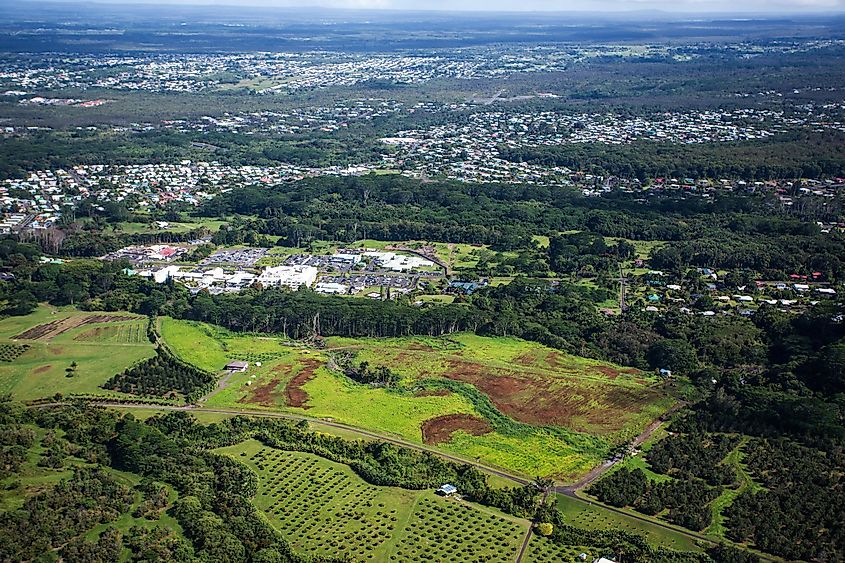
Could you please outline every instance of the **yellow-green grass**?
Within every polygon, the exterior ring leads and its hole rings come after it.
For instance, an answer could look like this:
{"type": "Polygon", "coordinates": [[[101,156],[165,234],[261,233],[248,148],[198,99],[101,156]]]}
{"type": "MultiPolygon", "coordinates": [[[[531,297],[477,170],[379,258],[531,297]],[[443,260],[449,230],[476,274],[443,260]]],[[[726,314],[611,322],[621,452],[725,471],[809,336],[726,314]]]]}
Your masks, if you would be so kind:
{"type": "Polygon", "coordinates": [[[182,233],[201,228],[205,228],[211,231],[217,231],[223,225],[228,223],[228,221],[219,219],[192,219],[175,222],[168,222],[168,227],[165,229],[160,228],[155,224],[140,222],[125,222],[119,223],[119,230],[124,233],[129,234],[147,234],[170,233],[182,233]]]}
{"type": "MultiPolygon", "coordinates": [[[[549,475],[568,480],[584,473],[599,462],[608,445],[632,438],[670,406],[672,399],[652,388],[653,377],[637,372],[626,373],[611,364],[566,355],[540,345],[511,338],[486,338],[467,333],[441,338],[424,337],[375,339],[329,338],[327,351],[281,345],[282,339],[272,337],[240,336],[206,324],[161,319],[161,331],[167,345],[183,359],[209,369],[219,369],[230,359],[245,359],[251,362],[247,372],[230,375],[224,388],[207,399],[208,407],[286,411],[332,420],[423,443],[422,428],[426,421],[448,415],[468,415],[486,419],[475,398],[462,392],[420,393],[418,382],[444,376],[457,366],[483,373],[487,379],[499,377],[515,378],[526,388],[516,389],[514,396],[494,397],[507,415],[532,417],[531,408],[555,409],[554,399],[565,396],[562,406],[583,409],[572,416],[566,430],[605,434],[597,443],[586,434],[564,434],[523,426],[521,431],[497,427],[487,434],[475,436],[456,430],[447,441],[438,443],[437,447],[522,474],[549,475]],[[330,356],[348,352],[357,354],[356,361],[369,361],[371,365],[386,365],[403,377],[400,391],[360,385],[329,368],[330,356]],[[603,418],[624,422],[607,430],[594,421],[603,418]],[[606,400],[614,394],[635,399],[631,405],[606,400]],[[291,389],[305,392],[298,403],[290,399],[291,389]],[[253,359],[263,357],[260,367],[253,359]]],[[[549,424],[540,415],[528,422],[540,427],[549,424]]]]}
{"type": "Polygon", "coordinates": [[[228,361],[226,353],[222,344],[213,334],[213,326],[205,324],[181,321],[166,317],[159,319],[159,330],[162,338],[169,349],[180,358],[202,369],[214,372],[223,369],[228,361]]]}
{"type": "Polygon", "coordinates": [[[605,240],[610,244],[615,244],[619,241],[624,241],[633,245],[635,249],[635,257],[641,259],[648,259],[653,251],[661,248],[667,244],[667,241],[659,240],[636,240],[617,237],[605,237],[605,240]]]}
{"type": "Polygon", "coordinates": [[[350,349],[356,353],[356,361],[366,361],[373,365],[385,365],[410,382],[433,377],[446,377],[480,385],[481,391],[498,377],[509,386],[509,393],[490,397],[500,410],[528,423],[540,423],[532,410],[554,411],[561,425],[572,430],[605,436],[612,442],[621,442],[633,438],[671,406],[675,400],[656,388],[658,382],[652,374],[627,369],[605,362],[569,355],[535,343],[513,338],[491,338],[465,333],[439,338],[351,339],[345,338],[328,339],[328,348],[350,349]]]}
{"type": "Polygon", "coordinates": [[[222,370],[228,361],[238,359],[247,361],[254,366],[255,362],[267,362],[290,355],[297,349],[287,345],[288,341],[272,336],[234,333],[210,324],[172,319],[168,317],[158,319],[159,331],[168,348],[180,358],[201,368],[213,372],[222,370]]]}
{"type": "Polygon", "coordinates": [[[700,551],[701,549],[693,539],[678,532],[625,515],[611,511],[593,502],[575,499],[562,495],[556,495],[555,501],[557,507],[563,514],[565,523],[573,526],[590,530],[602,530],[613,529],[643,535],[650,544],[654,546],[659,545],[681,551],[700,551]]]}
{"type": "Polygon", "coordinates": [[[473,560],[479,557],[499,557],[504,561],[512,561],[528,523],[484,507],[436,497],[432,491],[412,491],[391,487],[374,486],[365,482],[348,467],[307,453],[289,452],[268,448],[253,439],[240,444],[215,450],[247,465],[259,476],[259,487],[254,503],[297,551],[316,555],[347,556],[356,561],[412,560],[420,556],[448,555],[450,548],[455,554],[464,553],[460,560],[473,560]],[[495,535],[500,535],[499,545],[491,545],[495,535]]]}
{"type": "Polygon", "coordinates": [[[545,476],[569,482],[586,473],[601,461],[600,452],[577,449],[566,439],[544,432],[520,436],[508,436],[496,431],[476,437],[461,431],[456,431],[449,442],[440,445],[440,447],[469,459],[483,461],[530,477],[545,476]]]}
{"type": "Polygon", "coordinates": [[[421,295],[416,298],[423,303],[444,304],[449,304],[454,302],[456,296],[450,295],[421,295]]]}
{"type": "Polygon", "coordinates": [[[532,240],[541,248],[548,248],[550,244],[550,237],[543,235],[533,235],[532,240]]]}
{"type": "Polygon", "coordinates": [[[70,310],[55,310],[42,305],[33,314],[22,317],[9,317],[0,321],[0,343],[25,344],[30,347],[13,361],[0,363],[0,393],[9,393],[18,400],[30,400],[52,396],[57,393],[120,396],[117,392],[103,390],[99,387],[114,375],[155,354],[153,346],[145,337],[145,321],[142,317],[126,320],[81,325],[54,336],[40,339],[10,339],[31,328],[62,319],[84,318],[89,315],[110,315],[106,313],[93,313],[70,310]],[[101,338],[91,336],[94,329],[108,330],[100,333],[101,338]]]}
{"type": "Polygon", "coordinates": [[[658,483],[673,480],[670,476],[653,471],[645,458],[646,453],[652,448],[655,443],[667,436],[667,432],[664,425],[655,430],[652,434],[639,448],[641,451],[636,455],[626,456],[622,462],[618,463],[609,470],[608,474],[615,472],[622,468],[632,471],[636,469],[643,471],[647,478],[658,483]]]}

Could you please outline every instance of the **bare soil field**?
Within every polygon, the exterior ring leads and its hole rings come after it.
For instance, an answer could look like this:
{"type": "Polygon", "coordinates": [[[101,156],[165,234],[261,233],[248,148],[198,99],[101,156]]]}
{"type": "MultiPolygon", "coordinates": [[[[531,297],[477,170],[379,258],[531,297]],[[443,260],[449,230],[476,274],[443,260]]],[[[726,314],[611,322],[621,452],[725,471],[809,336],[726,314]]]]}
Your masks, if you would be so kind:
{"type": "Polygon", "coordinates": [[[453,433],[459,430],[475,436],[479,436],[493,432],[491,424],[485,420],[471,415],[463,414],[454,414],[436,417],[425,421],[422,426],[423,441],[427,444],[434,445],[450,441],[453,433]]]}

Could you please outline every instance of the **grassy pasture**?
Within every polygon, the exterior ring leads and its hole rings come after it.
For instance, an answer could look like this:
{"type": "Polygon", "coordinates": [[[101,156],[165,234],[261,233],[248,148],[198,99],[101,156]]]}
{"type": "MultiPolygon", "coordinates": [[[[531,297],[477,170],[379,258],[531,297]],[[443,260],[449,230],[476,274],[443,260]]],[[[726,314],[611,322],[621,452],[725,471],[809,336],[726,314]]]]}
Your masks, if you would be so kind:
{"type": "Polygon", "coordinates": [[[528,523],[487,508],[435,496],[432,491],[410,491],[393,487],[378,487],[366,483],[348,467],[310,454],[282,451],[266,447],[253,439],[240,444],[215,450],[248,465],[259,476],[259,488],[254,503],[298,551],[330,556],[346,556],[355,561],[379,561],[450,560],[451,556],[461,561],[512,561],[528,523]]]}
{"type": "Polygon", "coordinates": [[[219,370],[230,358],[250,361],[249,370],[229,376],[224,388],[209,398],[206,406],[289,411],[337,421],[428,444],[527,475],[547,475],[568,480],[584,473],[601,460],[611,445],[632,438],[670,406],[673,400],[656,388],[652,376],[603,362],[566,355],[534,343],[508,338],[487,338],[465,333],[446,338],[349,339],[329,337],[325,351],[283,344],[282,339],[264,336],[238,335],[206,324],[161,319],[161,332],[169,347],[181,358],[209,370],[219,370]],[[389,367],[403,378],[399,390],[363,386],[329,368],[336,354],[356,353],[355,360],[389,367]],[[462,421],[481,419],[490,423],[481,429],[465,426],[462,421]],[[423,432],[433,424],[438,433],[436,442],[423,432]]]}
{"type": "Polygon", "coordinates": [[[85,312],[41,306],[29,316],[0,319],[0,350],[16,349],[17,357],[0,363],[0,393],[10,393],[18,400],[29,400],[51,396],[58,392],[65,394],[117,394],[103,390],[98,387],[111,377],[134,364],[154,355],[153,345],[146,339],[146,319],[135,315],[85,312]]]}
{"type": "Polygon", "coordinates": [[[599,551],[593,548],[578,546],[565,546],[557,544],[549,539],[534,533],[530,541],[528,549],[525,556],[524,561],[531,563],[581,563],[580,554],[587,553],[587,561],[593,561],[598,558],[599,551]]]}
{"type": "Polygon", "coordinates": [[[681,551],[699,551],[700,549],[692,539],[682,534],[624,515],[608,510],[599,505],[592,503],[586,503],[561,495],[556,495],[555,501],[557,507],[563,514],[567,523],[576,527],[593,530],[601,530],[614,529],[642,535],[653,545],[660,545],[681,551]]]}
{"type": "Polygon", "coordinates": [[[655,387],[658,383],[653,375],[599,361],[569,355],[538,344],[511,338],[490,338],[469,334],[460,334],[441,338],[359,339],[329,339],[328,348],[350,349],[356,353],[356,361],[367,361],[372,365],[385,365],[411,382],[433,378],[444,378],[474,385],[490,398],[498,410],[520,422],[537,425],[553,424],[576,431],[605,437],[612,442],[620,442],[634,437],[648,424],[670,407],[673,400],[655,387]]]}

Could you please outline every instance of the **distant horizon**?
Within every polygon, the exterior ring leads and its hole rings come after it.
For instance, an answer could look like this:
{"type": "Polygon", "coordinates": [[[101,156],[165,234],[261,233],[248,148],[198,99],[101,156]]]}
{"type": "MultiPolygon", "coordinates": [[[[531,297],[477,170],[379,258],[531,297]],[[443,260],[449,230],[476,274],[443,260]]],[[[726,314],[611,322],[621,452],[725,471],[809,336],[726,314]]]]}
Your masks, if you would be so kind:
{"type": "Polygon", "coordinates": [[[314,11],[337,10],[346,12],[421,13],[524,14],[544,14],[615,15],[643,14],[740,18],[752,17],[840,15],[845,14],[845,0],[754,0],[738,3],[724,0],[607,0],[603,2],[595,0],[574,0],[563,2],[540,0],[524,0],[514,7],[512,2],[501,0],[433,0],[420,7],[414,0],[247,0],[243,2],[234,0],[17,0],[17,4],[39,5],[92,5],[134,7],[151,6],[171,8],[233,8],[314,11]]]}

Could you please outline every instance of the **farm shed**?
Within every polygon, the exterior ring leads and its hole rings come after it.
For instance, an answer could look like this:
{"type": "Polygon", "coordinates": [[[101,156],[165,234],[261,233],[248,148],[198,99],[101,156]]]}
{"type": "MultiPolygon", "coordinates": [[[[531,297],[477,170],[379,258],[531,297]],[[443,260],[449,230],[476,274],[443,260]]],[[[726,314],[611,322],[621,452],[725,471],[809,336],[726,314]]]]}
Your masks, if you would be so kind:
{"type": "Polygon", "coordinates": [[[243,372],[247,370],[249,363],[244,361],[234,360],[226,364],[225,369],[229,371],[238,372],[243,372]]]}

